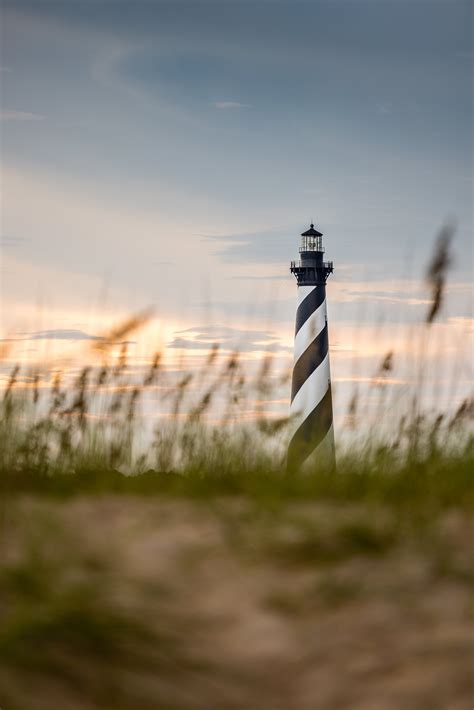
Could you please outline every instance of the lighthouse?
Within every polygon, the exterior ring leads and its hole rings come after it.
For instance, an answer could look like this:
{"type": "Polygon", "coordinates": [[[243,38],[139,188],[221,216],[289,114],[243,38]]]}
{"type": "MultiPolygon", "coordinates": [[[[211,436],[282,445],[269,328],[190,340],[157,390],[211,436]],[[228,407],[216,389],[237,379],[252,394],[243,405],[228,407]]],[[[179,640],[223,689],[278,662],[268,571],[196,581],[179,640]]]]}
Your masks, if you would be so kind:
{"type": "Polygon", "coordinates": [[[322,234],[311,224],[309,229],[301,234],[300,260],[291,262],[290,270],[296,277],[298,292],[298,301],[296,318],[290,414],[291,437],[288,452],[288,467],[289,471],[333,469],[335,464],[333,417],[330,372],[326,294],[326,280],[333,271],[333,262],[325,261],[322,234]]]}

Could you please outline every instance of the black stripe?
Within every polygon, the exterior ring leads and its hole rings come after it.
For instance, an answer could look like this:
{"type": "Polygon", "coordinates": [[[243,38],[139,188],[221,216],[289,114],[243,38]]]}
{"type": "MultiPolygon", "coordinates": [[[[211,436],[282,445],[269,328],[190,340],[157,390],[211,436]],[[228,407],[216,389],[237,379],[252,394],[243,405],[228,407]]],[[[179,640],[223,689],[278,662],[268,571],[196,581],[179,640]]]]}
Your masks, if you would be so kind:
{"type": "Polygon", "coordinates": [[[294,366],[292,379],[292,383],[291,402],[301,387],[307,379],[323,361],[328,352],[328,329],[326,323],[323,329],[315,339],[311,343],[298,359],[294,366]]]}
{"type": "Polygon", "coordinates": [[[297,310],[296,316],[295,335],[310,316],[325,300],[325,285],[317,285],[303,300],[297,310]]]}
{"type": "Polygon", "coordinates": [[[331,388],[330,385],[327,391],[323,398],[299,427],[291,439],[288,451],[288,457],[287,462],[289,470],[295,470],[303,464],[304,462],[321,442],[327,434],[332,424],[333,418],[331,388]]]}

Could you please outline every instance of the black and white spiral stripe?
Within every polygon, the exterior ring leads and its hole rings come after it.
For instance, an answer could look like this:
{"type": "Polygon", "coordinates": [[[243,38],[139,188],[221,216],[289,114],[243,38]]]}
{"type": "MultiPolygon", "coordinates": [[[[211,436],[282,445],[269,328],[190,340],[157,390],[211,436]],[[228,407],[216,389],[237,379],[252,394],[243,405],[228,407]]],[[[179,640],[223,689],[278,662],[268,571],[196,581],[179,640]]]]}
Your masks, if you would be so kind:
{"type": "Polygon", "coordinates": [[[292,426],[292,433],[288,453],[288,465],[290,469],[304,468],[315,468],[334,464],[334,444],[333,421],[329,358],[328,333],[325,285],[298,286],[298,305],[296,317],[294,356],[290,413],[292,426]]]}

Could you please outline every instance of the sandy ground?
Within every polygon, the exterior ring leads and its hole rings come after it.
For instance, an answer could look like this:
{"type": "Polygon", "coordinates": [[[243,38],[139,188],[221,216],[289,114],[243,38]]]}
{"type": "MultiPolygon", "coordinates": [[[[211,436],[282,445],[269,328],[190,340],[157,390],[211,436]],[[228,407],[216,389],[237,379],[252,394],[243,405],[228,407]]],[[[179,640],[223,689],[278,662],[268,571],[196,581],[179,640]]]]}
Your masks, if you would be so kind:
{"type": "Polygon", "coordinates": [[[237,709],[304,710],[471,710],[474,704],[472,683],[473,657],[471,524],[462,513],[444,513],[431,526],[418,526],[391,511],[326,505],[293,506],[283,511],[260,511],[249,503],[234,501],[195,502],[125,497],[83,498],[60,502],[25,499],[8,503],[3,512],[0,642],[0,695],[2,709],[175,708],[217,710],[237,709]],[[102,618],[111,613],[111,644],[107,644],[88,617],[102,618]],[[369,523],[383,542],[363,536],[369,523]],[[85,609],[75,629],[74,603],[85,609]],[[134,621],[116,636],[122,618],[134,621]]]}

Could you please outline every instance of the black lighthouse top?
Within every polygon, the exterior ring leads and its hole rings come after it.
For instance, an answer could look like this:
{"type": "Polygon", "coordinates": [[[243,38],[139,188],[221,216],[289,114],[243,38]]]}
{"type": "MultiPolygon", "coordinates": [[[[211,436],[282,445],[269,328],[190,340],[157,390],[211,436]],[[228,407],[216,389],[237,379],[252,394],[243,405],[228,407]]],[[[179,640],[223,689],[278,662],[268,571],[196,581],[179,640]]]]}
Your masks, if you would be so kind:
{"type": "Polygon", "coordinates": [[[323,235],[322,233],[314,229],[314,225],[312,222],[310,225],[310,229],[302,233],[301,236],[315,236],[322,237],[323,235]]]}
{"type": "Polygon", "coordinates": [[[314,228],[314,224],[312,222],[310,228],[301,234],[301,244],[299,249],[300,255],[300,261],[291,261],[290,271],[295,274],[298,285],[320,285],[325,284],[328,276],[333,270],[333,263],[323,261],[324,250],[322,242],[322,238],[323,234],[314,228]]]}

